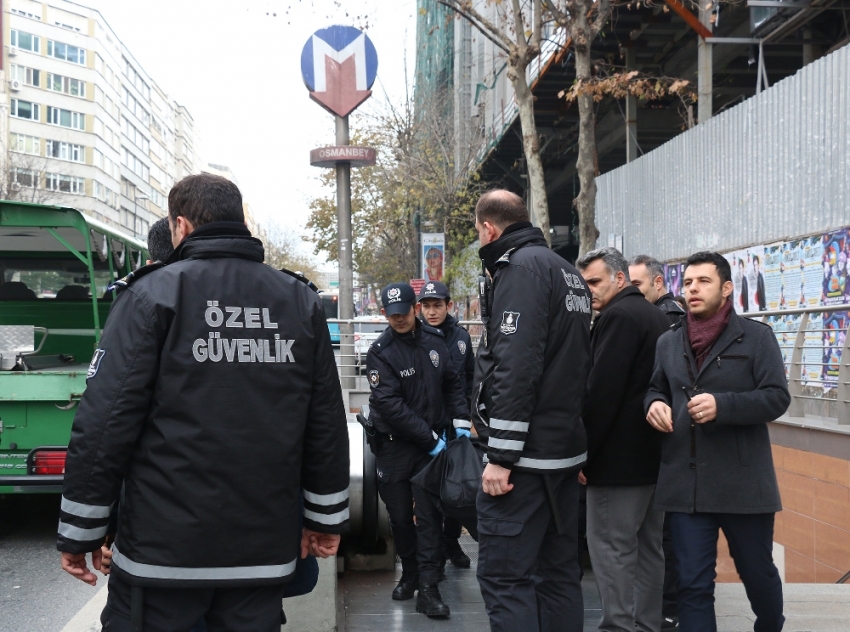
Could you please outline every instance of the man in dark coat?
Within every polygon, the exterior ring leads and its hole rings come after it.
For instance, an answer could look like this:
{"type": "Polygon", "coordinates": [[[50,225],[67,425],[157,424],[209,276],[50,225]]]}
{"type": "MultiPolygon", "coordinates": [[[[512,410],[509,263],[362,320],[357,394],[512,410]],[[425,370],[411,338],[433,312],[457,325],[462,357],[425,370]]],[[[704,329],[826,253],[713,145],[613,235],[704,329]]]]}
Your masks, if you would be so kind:
{"type": "Polygon", "coordinates": [[[754,632],[778,632],[784,623],[781,581],[772,558],[774,516],[781,508],[767,425],[785,412],[790,402],[781,352],[771,328],[735,314],[732,305],[733,287],[729,263],[718,253],[702,252],[691,256],[685,266],[684,287],[690,310],[686,323],[659,339],[651,387],[645,399],[648,422],[663,434],[662,457],[656,496],[656,509],[670,512],[674,547],[679,566],[679,617],[682,630],[715,631],[714,586],[718,531],[722,527],[755,615],[754,632]]]}
{"type": "Polygon", "coordinates": [[[647,255],[639,255],[632,258],[629,263],[629,275],[632,285],[638,288],[647,300],[666,314],[672,325],[679,323],[686,315],[686,311],[677,301],[672,292],[668,291],[664,278],[663,266],[659,261],[647,255]]]}
{"type": "MultiPolygon", "coordinates": [[[[646,299],[666,314],[672,326],[680,323],[687,313],[683,306],[677,301],[672,292],[668,292],[665,282],[663,266],[659,261],[648,255],[637,255],[629,261],[629,274],[632,284],[640,290],[646,299]]],[[[665,568],[662,607],[662,632],[676,630],[678,626],[677,602],[678,572],[672,542],[672,534],[669,523],[669,516],[665,515],[662,544],[665,560],[665,568]]]]}
{"type": "Polygon", "coordinates": [[[588,545],[602,604],[602,617],[598,629],[613,632],[660,631],[664,559],[662,551],[663,514],[652,507],[660,457],[660,434],[646,427],[643,400],[649,385],[657,340],[670,326],[667,318],[660,310],[649,304],[639,290],[630,283],[627,261],[615,248],[604,248],[588,252],[576,262],[593,295],[593,309],[600,312],[591,331],[592,366],[588,380],[583,416],[588,438],[588,461],[583,470],[587,483],[588,545]]]}

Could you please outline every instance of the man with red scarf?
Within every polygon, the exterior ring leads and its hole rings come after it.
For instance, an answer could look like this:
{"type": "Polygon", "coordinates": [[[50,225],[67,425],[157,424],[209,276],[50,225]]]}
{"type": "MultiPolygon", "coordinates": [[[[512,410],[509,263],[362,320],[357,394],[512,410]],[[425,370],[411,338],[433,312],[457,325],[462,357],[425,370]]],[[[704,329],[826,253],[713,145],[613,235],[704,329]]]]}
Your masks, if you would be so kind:
{"type": "Polygon", "coordinates": [[[686,261],[683,286],[689,309],[686,322],[659,338],[650,389],[644,401],[650,426],[663,433],[661,466],[656,491],[656,508],[670,513],[674,551],[679,563],[679,627],[690,632],[715,632],[714,587],[718,532],[722,527],[756,618],[754,632],[779,632],[784,624],[781,580],[772,558],[774,516],[781,508],[767,425],[785,412],[790,402],[781,352],[770,326],[734,314],[732,302],[733,287],[729,262],[718,253],[700,251],[686,261]]]}

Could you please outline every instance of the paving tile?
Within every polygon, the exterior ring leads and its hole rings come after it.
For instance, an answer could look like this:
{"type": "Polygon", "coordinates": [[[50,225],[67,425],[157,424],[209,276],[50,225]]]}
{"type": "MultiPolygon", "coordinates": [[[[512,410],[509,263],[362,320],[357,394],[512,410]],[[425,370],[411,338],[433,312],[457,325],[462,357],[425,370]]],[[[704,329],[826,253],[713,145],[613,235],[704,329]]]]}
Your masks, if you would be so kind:
{"type": "Polygon", "coordinates": [[[780,470],[777,474],[783,507],[789,509],[806,516],[812,517],[814,509],[814,480],[810,478],[798,474],[780,470]]]}
{"type": "Polygon", "coordinates": [[[816,581],[816,577],[814,564],[814,560],[810,557],[805,556],[793,550],[786,548],[785,555],[785,578],[787,583],[811,583],[816,581]]]}
{"type": "Polygon", "coordinates": [[[850,532],[816,521],[815,548],[815,560],[836,568],[850,570],[850,532]]]}
{"type": "Polygon", "coordinates": [[[809,558],[814,558],[815,544],[815,521],[810,517],[802,515],[789,509],[782,511],[783,517],[783,539],[778,542],[788,550],[795,551],[809,558]]]}

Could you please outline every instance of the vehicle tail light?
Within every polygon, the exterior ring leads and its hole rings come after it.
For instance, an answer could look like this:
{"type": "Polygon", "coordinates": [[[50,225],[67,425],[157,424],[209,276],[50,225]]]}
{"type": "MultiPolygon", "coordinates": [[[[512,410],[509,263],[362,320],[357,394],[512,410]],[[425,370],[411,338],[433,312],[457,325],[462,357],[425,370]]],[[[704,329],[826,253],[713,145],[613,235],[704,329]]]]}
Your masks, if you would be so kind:
{"type": "Polygon", "coordinates": [[[38,451],[33,458],[33,472],[37,475],[63,475],[65,471],[66,451],[38,451]]]}

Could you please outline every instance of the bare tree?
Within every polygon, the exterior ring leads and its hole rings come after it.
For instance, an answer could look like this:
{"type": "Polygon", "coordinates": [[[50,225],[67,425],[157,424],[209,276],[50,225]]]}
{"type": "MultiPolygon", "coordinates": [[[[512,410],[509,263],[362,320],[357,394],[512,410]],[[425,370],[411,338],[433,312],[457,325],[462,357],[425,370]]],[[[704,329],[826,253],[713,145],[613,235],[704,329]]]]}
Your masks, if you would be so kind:
{"type": "Polygon", "coordinates": [[[300,251],[303,239],[290,230],[273,221],[261,226],[255,236],[263,242],[265,253],[265,261],[267,265],[277,269],[285,268],[294,271],[303,273],[309,279],[314,281],[317,277],[318,266],[316,261],[307,254],[300,251]]]}
{"type": "Polygon", "coordinates": [[[47,204],[55,202],[62,197],[63,191],[48,188],[46,176],[48,172],[48,158],[37,154],[16,151],[10,146],[0,156],[0,199],[9,200],[16,200],[30,203],[47,204]]]}

